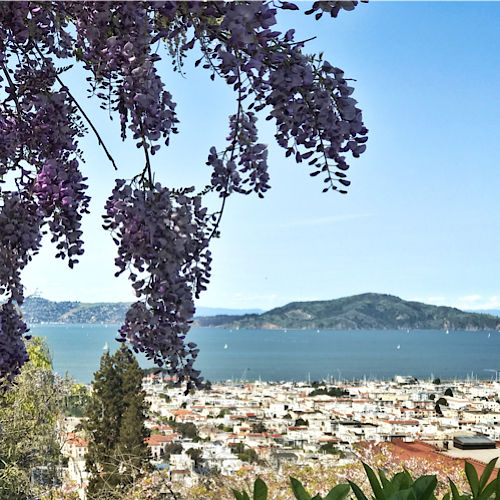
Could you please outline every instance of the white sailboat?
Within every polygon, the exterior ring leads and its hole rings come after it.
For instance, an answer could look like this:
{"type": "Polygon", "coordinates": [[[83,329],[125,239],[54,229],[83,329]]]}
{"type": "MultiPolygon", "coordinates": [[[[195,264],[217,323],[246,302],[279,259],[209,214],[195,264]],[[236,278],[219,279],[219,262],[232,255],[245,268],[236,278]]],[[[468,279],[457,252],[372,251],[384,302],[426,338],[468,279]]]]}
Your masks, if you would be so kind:
{"type": "Polygon", "coordinates": [[[399,346],[398,344],[397,349],[400,349],[400,345],[399,346]]]}
{"type": "Polygon", "coordinates": [[[108,349],[108,345],[107,342],[106,342],[103,348],[103,350],[107,350],[108,349]]]}
{"type": "Polygon", "coordinates": [[[228,347],[228,346],[226,343],[224,346],[224,349],[227,349],[228,347]]]}

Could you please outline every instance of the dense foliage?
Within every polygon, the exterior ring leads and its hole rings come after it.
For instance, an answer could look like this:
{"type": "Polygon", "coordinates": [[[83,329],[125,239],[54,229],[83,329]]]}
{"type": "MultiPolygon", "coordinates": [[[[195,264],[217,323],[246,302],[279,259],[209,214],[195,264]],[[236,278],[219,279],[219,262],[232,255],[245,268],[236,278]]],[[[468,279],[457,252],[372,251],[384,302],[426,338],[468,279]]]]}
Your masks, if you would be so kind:
{"type": "Polygon", "coordinates": [[[86,456],[86,469],[90,475],[87,492],[89,499],[104,498],[111,498],[111,493],[118,487],[127,487],[134,484],[146,471],[149,461],[149,451],[144,440],[150,433],[144,426],[146,408],[145,394],[142,388],[142,373],[132,353],[123,346],[111,357],[108,351],[102,356],[100,368],[94,375],[93,392],[87,406],[85,427],[89,440],[88,452],[86,456]]]}
{"type": "Polygon", "coordinates": [[[68,391],[69,381],[58,376],[51,371],[51,353],[46,343],[38,337],[34,337],[26,343],[30,361],[24,365],[20,373],[15,379],[15,386],[4,389],[11,384],[6,378],[0,380],[0,390],[5,391],[0,401],[0,498],[4,500],[21,500],[31,498],[34,492],[55,486],[60,482],[59,469],[61,462],[60,443],[58,439],[57,426],[57,417],[64,394],[68,391]]]}
{"type": "MultiPolygon", "coordinates": [[[[111,117],[118,116],[124,141],[128,134],[144,154],[144,165],[131,180],[118,179],[105,207],[105,228],[111,232],[118,247],[117,274],[127,272],[138,299],[129,309],[119,337],[179,378],[199,387],[202,381],[192,364],[198,352],[195,345],[184,341],[194,313],[194,299],[206,288],[210,275],[211,255],[207,245],[217,233],[226,198],[233,193],[264,195],[269,186],[266,144],[259,142],[256,123],[259,113],[276,124],[276,142],[298,162],[308,161],[312,176],[320,175],[326,183],[324,189],[345,192],[348,153],[357,158],[366,149],[367,132],[345,73],[321,57],[304,55],[305,42],[295,40],[293,28],[284,33],[274,30],[278,10],[299,10],[296,5],[283,1],[255,2],[0,2],[0,167],[0,178],[6,182],[0,193],[0,291],[7,299],[0,312],[0,374],[15,376],[27,358],[20,338],[27,330],[14,305],[25,301],[19,273],[40,249],[41,235],[49,231],[59,257],[73,267],[83,253],[82,217],[88,210],[89,198],[81,166],[82,154],[78,141],[89,125],[114,167],[114,162],[95,128],[73,95],[64,74],[70,64],[79,64],[87,71],[90,94],[111,117]],[[173,96],[166,90],[159,74],[161,43],[165,44],[177,70],[194,47],[201,56],[195,63],[227,83],[236,93],[235,111],[229,118],[228,143],[208,150],[207,163],[212,170],[210,182],[197,191],[193,186],[174,191],[154,181],[153,156],[179,129],[173,96]],[[220,196],[220,207],[210,213],[203,205],[203,196],[212,191],[220,196]]],[[[315,2],[307,14],[336,16],[341,9],[352,10],[358,1],[315,2]]]]}
{"type": "Polygon", "coordinates": [[[321,395],[327,395],[331,397],[349,397],[349,392],[346,390],[339,387],[332,387],[328,389],[325,387],[318,387],[307,395],[310,397],[321,395]]]}
{"type": "MultiPolygon", "coordinates": [[[[378,476],[368,464],[362,463],[367,477],[373,500],[437,500],[438,479],[436,475],[422,475],[415,478],[406,469],[395,474],[390,478],[382,468],[378,468],[378,476]]],[[[465,472],[470,493],[461,494],[453,480],[449,478],[450,491],[443,496],[443,500],[484,500],[500,498],[500,471],[495,479],[490,480],[497,458],[488,463],[480,479],[476,470],[472,464],[465,462],[465,472]]],[[[351,488],[357,500],[369,500],[361,486],[350,479],[347,484],[338,484],[323,497],[319,493],[312,497],[307,491],[300,480],[290,477],[292,491],[296,500],[343,500],[348,494],[351,488]]],[[[236,500],[268,500],[268,489],[266,483],[258,477],[254,483],[252,496],[245,491],[232,490],[236,500]]]]}

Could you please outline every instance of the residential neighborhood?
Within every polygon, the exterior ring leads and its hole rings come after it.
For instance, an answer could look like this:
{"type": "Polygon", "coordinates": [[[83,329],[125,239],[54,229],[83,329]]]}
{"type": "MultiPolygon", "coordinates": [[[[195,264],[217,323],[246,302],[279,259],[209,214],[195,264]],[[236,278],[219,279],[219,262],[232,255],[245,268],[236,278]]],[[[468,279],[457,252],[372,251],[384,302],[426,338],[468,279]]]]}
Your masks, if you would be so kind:
{"type": "MultiPolygon", "coordinates": [[[[390,442],[401,448],[402,453],[447,456],[469,460],[481,466],[500,453],[496,446],[500,438],[499,381],[442,381],[438,380],[418,381],[410,377],[397,377],[392,381],[365,381],[293,382],[270,383],[261,381],[244,383],[229,382],[208,384],[208,389],[186,394],[183,387],[175,387],[171,379],[150,373],[142,379],[149,409],[146,425],[152,434],[146,440],[154,467],[168,474],[172,484],[193,485],[202,477],[213,472],[230,476],[245,468],[252,467],[267,468],[278,471],[285,463],[303,466],[325,463],[334,466],[359,461],[359,445],[390,442]],[[463,446],[466,437],[472,439],[467,446],[463,446]],[[332,390],[340,395],[331,396],[332,390]]],[[[68,458],[67,481],[77,484],[83,493],[87,479],[84,459],[88,444],[79,417],[62,417],[60,423],[63,454],[68,458]]]]}

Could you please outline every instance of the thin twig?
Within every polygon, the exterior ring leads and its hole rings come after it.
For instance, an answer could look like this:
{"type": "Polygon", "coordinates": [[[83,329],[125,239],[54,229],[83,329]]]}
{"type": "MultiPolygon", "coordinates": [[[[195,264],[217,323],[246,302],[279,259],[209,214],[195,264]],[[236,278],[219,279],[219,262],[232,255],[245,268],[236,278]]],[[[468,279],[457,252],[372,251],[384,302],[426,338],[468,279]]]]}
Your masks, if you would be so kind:
{"type": "Polygon", "coordinates": [[[144,179],[144,174],[147,170],[148,175],[148,179],[151,189],[153,186],[153,180],[152,176],[150,159],[148,149],[144,132],[144,128],[142,123],[141,121],[140,125],[142,140],[142,146],[144,151],[146,163],[145,168],[143,172],[142,179],[144,179]]]}
{"type": "MultiPolygon", "coordinates": [[[[71,93],[66,85],[62,81],[56,72],[55,77],[59,84],[66,89],[65,91],[76,106],[87,122],[89,124],[97,139],[99,144],[103,149],[108,158],[112,164],[115,170],[119,170],[118,169],[113,158],[106,147],[100,135],[90,119],[75,98],[71,93]]],[[[34,48],[43,59],[46,63],[47,59],[36,44],[33,44],[34,48]]]]}
{"type": "Polygon", "coordinates": [[[8,81],[10,86],[12,89],[11,95],[13,95],[13,99],[15,102],[17,110],[19,117],[21,117],[21,110],[19,102],[17,96],[14,91],[15,87],[15,86],[12,80],[6,67],[4,62],[1,63],[3,71],[8,81]]]}
{"type": "Polygon", "coordinates": [[[209,242],[216,233],[219,227],[222,217],[224,210],[225,205],[228,195],[227,195],[223,197],[223,199],[220,211],[217,213],[219,214],[217,222],[216,222],[212,231],[209,237],[207,238],[209,242]]]}

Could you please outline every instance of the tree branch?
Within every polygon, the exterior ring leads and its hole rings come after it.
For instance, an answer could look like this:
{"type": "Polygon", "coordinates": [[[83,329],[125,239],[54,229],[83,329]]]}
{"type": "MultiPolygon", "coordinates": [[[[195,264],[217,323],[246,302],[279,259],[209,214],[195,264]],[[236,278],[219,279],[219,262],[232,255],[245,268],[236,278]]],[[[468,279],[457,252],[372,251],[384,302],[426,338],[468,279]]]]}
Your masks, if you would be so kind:
{"type": "MultiPolygon", "coordinates": [[[[66,85],[62,81],[60,77],[56,73],[55,77],[58,82],[65,90],[65,91],[90,126],[96,137],[100,146],[102,147],[105,153],[109,160],[112,164],[115,170],[119,170],[118,169],[113,158],[106,147],[100,135],[90,119],[85,112],[76,99],[71,93],[66,85]]],[[[47,60],[36,44],[33,44],[34,48],[43,59],[45,63],[47,60]]]]}

